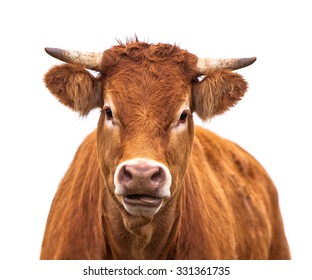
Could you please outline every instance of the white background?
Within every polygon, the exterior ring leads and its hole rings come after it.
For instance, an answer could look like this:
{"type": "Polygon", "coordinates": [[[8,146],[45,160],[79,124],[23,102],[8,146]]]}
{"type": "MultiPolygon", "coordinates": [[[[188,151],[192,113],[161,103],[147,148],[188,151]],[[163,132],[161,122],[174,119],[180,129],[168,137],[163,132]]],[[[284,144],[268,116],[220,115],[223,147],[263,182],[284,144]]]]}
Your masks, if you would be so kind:
{"type": "Polygon", "coordinates": [[[68,1],[62,0],[40,1],[11,1],[0,2],[0,60],[1,66],[0,119],[1,131],[0,142],[0,212],[1,222],[0,255],[13,270],[17,261],[21,267],[14,273],[22,273],[28,262],[34,263],[39,257],[41,242],[49,208],[58,184],[84,137],[96,127],[99,111],[92,112],[87,119],[83,119],[56,101],[44,86],[41,78],[51,66],[60,63],[43,52],[45,46],[88,51],[102,51],[116,44],[116,39],[124,40],[136,34],[140,39],[153,43],[175,43],[200,57],[240,57],[257,56],[258,60],[254,65],[239,71],[249,82],[249,90],[244,99],[232,110],[208,123],[199,123],[238,143],[256,157],[268,171],[278,188],[282,213],[293,259],[299,264],[311,258],[311,215],[312,211],[311,194],[312,183],[311,176],[312,141],[311,126],[311,76],[312,54],[311,31],[311,4],[305,0],[287,1],[230,1],[168,1],[136,1],[68,1]]]}

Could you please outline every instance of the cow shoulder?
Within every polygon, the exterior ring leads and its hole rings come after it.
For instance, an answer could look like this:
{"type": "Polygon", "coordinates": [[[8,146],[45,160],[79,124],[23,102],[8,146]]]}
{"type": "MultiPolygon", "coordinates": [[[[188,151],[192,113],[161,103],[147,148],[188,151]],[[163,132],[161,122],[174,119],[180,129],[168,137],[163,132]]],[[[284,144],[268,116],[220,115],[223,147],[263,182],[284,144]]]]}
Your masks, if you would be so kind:
{"type": "Polygon", "coordinates": [[[233,229],[231,234],[226,238],[233,238],[236,245],[237,257],[247,259],[268,258],[273,229],[274,220],[276,219],[277,195],[276,188],[265,170],[257,160],[242,148],[233,142],[222,138],[211,132],[197,126],[195,137],[192,162],[196,165],[196,170],[202,170],[205,165],[205,172],[197,171],[199,175],[202,186],[201,187],[206,195],[211,197],[215,196],[215,204],[211,204],[209,207],[216,211],[224,212],[222,219],[226,219],[233,229]],[[253,247],[258,250],[252,250],[253,247]]]}
{"type": "Polygon", "coordinates": [[[72,162],[69,167],[58,188],[50,210],[41,251],[41,259],[78,259],[101,258],[103,251],[104,241],[101,230],[98,228],[99,204],[99,193],[102,186],[99,165],[97,160],[96,141],[96,133],[94,132],[87,136],[78,149],[72,162]]]}
{"type": "Polygon", "coordinates": [[[200,145],[206,159],[209,163],[211,167],[217,172],[224,173],[224,170],[237,174],[245,178],[248,178],[252,180],[257,178],[257,176],[268,177],[268,175],[264,169],[258,161],[250,154],[237,144],[229,140],[222,138],[216,134],[210,131],[200,127],[196,127],[195,137],[197,140],[198,145],[200,145]]]}

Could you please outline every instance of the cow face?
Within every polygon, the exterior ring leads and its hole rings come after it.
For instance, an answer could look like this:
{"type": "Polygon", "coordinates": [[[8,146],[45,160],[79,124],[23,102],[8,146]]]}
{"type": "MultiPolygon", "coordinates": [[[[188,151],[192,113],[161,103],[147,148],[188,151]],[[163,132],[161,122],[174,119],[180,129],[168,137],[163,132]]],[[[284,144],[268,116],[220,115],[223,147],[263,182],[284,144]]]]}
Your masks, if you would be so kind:
{"type": "Polygon", "coordinates": [[[157,45],[149,45],[145,43],[135,43],[125,46],[117,46],[103,53],[100,75],[97,79],[80,66],[69,64],[54,67],[45,75],[45,81],[49,89],[61,102],[77,111],[82,115],[86,115],[93,108],[100,107],[101,111],[97,131],[97,144],[99,161],[106,186],[109,192],[124,209],[128,213],[134,216],[152,217],[174,197],[179,195],[185,173],[191,153],[194,134],[194,126],[192,116],[194,111],[203,119],[211,118],[215,115],[222,113],[237,102],[247,89],[247,85],[240,75],[227,70],[208,71],[202,81],[198,81],[199,74],[193,70],[197,60],[195,56],[174,46],[161,44],[157,45]]]}
{"type": "Polygon", "coordinates": [[[152,216],[176,193],[184,174],[190,154],[192,145],[194,132],[191,107],[191,84],[180,67],[170,63],[150,65],[138,64],[131,59],[126,59],[110,70],[106,70],[107,76],[103,91],[103,107],[97,130],[99,157],[104,175],[116,196],[118,200],[130,214],[138,216],[152,216]]]}

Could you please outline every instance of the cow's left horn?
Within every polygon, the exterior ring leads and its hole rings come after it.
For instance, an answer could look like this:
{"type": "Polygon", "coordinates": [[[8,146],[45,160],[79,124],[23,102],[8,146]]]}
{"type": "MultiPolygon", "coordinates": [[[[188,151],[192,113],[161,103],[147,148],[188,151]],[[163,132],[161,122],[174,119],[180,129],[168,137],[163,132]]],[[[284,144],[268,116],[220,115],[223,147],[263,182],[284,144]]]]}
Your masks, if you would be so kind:
{"type": "Polygon", "coordinates": [[[246,67],[250,65],[256,61],[256,57],[252,57],[250,58],[239,58],[225,59],[219,58],[215,59],[209,58],[198,58],[197,67],[196,71],[200,74],[204,74],[208,71],[211,70],[224,69],[235,70],[246,67]]]}
{"type": "Polygon", "coordinates": [[[56,48],[45,48],[45,51],[50,55],[62,61],[69,63],[77,64],[82,66],[88,69],[99,71],[101,70],[101,64],[103,53],[89,52],[84,52],[68,50],[64,50],[56,48]]]}

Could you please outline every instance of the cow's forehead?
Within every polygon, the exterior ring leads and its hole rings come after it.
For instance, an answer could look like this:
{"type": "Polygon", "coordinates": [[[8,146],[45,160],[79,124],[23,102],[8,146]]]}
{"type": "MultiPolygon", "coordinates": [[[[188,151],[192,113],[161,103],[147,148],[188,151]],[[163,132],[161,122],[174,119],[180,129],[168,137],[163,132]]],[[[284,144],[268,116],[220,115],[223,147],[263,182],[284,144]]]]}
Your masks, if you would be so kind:
{"type": "Polygon", "coordinates": [[[106,90],[113,92],[119,96],[126,99],[138,98],[149,99],[161,98],[179,97],[183,96],[190,85],[184,78],[182,74],[179,74],[176,69],[172,68],[157,67],[157,69],[153,71],[149,71],[141,68],[137,69],[128,69],[110,77],[106,86],[106,90]]]}
{"type": "Polygon", "coordinates": [[[109,98],[115,105],[117,109],[124,110],[128,108],[132,110],[146,110],[147,113],[153,114],[174,112],[178,108],[184,103],[189,103],[191,83],[185,78],[183,71],[177,67],[178,66],[158,64],[160,65],[153,65],[152,67],[132,65],[132,67],[120,67],[120,71],[109,77],[105,87],[104,96],[104,100],[109,98]]]}

